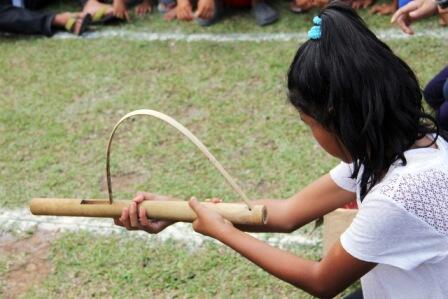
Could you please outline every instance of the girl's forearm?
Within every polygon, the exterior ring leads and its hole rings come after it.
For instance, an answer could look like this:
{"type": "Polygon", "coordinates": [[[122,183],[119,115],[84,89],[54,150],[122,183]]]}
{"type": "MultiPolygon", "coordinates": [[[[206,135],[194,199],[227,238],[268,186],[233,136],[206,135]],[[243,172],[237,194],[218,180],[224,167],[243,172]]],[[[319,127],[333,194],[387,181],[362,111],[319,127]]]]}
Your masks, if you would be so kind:
{"type": "Polygon", "coordinates": [[[280,279],[285,281],[310,293],[316,295],[320,296],[319,285],[317,282],[317,270],[318,262],[311,261],[303,259],[290,253],[271,246],[233,227],[230,227],[221,233],[216,238],[268,272],[280,279]]]}
{"type": "Polygon", "coordinates": [[[263,200],[258,200],[250,201],[255,205],[265,205],[267,210],[267,224],[262,226],[246,225],[234,225],[239,229],[243,231],[250,232],[278,232],[282,233],[291,231],[289,223],[283,221],[284,215],[286,212],[287,204],[287,200],[275,199],[261,199],[263,200]]]}
{"type": "Polygon", "coordinates": [[[239,229],[252,232],[290,232],[338,208],[351,201],[355,200],[356,195],[337,186],[328,174],[318,179],[290,198],[286,200],[267,200],[253,201],[254,204],[264,204],[267,208],[267,225],[262,227],[238,226],[239,229]]]}

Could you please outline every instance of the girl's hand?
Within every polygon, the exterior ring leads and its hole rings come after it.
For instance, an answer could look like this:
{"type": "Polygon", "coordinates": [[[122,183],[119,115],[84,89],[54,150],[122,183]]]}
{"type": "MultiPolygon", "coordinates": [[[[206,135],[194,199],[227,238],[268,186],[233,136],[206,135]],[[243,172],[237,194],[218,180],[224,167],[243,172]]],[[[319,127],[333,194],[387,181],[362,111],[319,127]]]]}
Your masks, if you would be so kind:
{"type": "Polygon", "coordinates": [[[170,200],[170,198],[166,196],[162,196],[150,193],[144,192],[138,192],[136,196],[131,204],[129,208],[124,208],[120,217],[121,218],[113,218],[116,225],[124,227],[128,230],[142,230],[152,234],[158,233],[170,225],[174,223],[174,222],[162,220],[151,220],[147,218],[146,211],[144,208],[139,206],[143,201],[148,200],[161,200],[163,201],[170,200]]]}
{"type": "MultiPolygon", "coordinates": [[[[190,206],[197,215],[197,219],[192,223],[193,229],[197,232],[217,239],[225,233],[228,229],[234,227],[231,223],[215,211],[212,210],[199,203],[196,198],[192,197],[189,202],[190,206]]],[[[221,201],[214,199],[212,202],[217,203],[221,201]]]]}

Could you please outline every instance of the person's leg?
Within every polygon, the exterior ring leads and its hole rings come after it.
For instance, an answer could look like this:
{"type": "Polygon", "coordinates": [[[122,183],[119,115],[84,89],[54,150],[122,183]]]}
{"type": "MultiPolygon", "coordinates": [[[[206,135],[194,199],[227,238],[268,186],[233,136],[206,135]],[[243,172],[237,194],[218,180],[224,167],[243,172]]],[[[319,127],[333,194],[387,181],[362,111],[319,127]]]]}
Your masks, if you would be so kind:
{"type": "Polygon", "coordinates": [[[443,96],[446,102],[447,100],[448,102],[448,76],[447,79],[445,81],[443,88],[443,96]]]}
{"type": "Polygon", "coordinates": [[[114,15],[113,14],[113,8],[112,4],[107,3],[103,3],[97,0],[90,0],[84,1],[82,0],[81,3],[83,3],[83,7],[82,12],[84,13],[88,13],[92,15],[94,24],[95,23],[104,23],[115,19],[114,15]]]}
{"type": "Polygon", "coordinates": [[[447,131],[448,131],[448,100],[445,101],[445,102],[441,104],[439,110],[438,108],[437,119],[439,124],[441,128],[447,131]]]}
{"type": "Polygon", "coordinates": [[[448,131],[448,78],[446,78],[442,88],[442,96],[444,101],[440,106],[437,112],[437,117],[440,127],[445,130],[448,131]]]}
{"type": "Polygon", "coordinates": [[[27,9],[11,6],[2,6],[0,9],[0,31],[22,34],[34,34],[39,35],[52,36],[58,28],[64,28],[76,34],[82,34],[86,29],[89,24],[89,16],[85,15],[81,16],[71,13],[64,13],[56,14],[32,11],[27,9]]]}
{"type": "Polygon", "coordinates": [[[41,9],[45,6],[49,4],[52,1],[48,0],[23,0],[24,7],[27,9],[32,10],[36,10],[41,9]]]}
{"type": "Polygon", "coordinates": [[[273,23],[278,20],[279,16],[277,11],[269,5],[263,0],[252,0],[252,11],[251,9],[252,14],[255,18],[258,25],[263,26],[273,23]]]}
{"type": "Polygon", "coordinates": [[[425,99],[430,106],[435,110],[439,109],[440,105],[445,101],[443,93],[444,84],[448,78],[448,66],[447,66],[439,72],[426,86],[424,90],[424,95],[425,99]]]}
{"type": "Polygon", "coordinates": [[[9,33],[32,34],[37,34],[42,35],[51,36],[55,33],[52,27],[53,20],[55,19],[55,14],[51,13],[34,12],[26,9],[12,6],[4,6],[0,8],[0,31],[11,32],[9,33]]]}

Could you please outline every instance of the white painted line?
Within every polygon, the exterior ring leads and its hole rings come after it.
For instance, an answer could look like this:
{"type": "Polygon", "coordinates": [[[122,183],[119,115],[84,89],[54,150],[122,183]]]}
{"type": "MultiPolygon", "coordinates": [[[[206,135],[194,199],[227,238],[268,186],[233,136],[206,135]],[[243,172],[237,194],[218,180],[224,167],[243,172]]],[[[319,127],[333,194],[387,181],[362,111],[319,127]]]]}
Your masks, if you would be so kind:
{"type": "MultiPolygon", "coordinates": [[[[133,231],[129,232],[122,228],[115,225],[111,219],[99,218],[77,217],[36,216],[31,214],[28,209],[4,209],[0,211],[0,233],[9,231],[22,232],[40,230],[44,231],[69,232],[87,231],[102,235],[119,234],[128,237],[146,238],[149,240],[159,240],[163,242],[167,240],[172,240],[184,242],[194,248],[199,246],[206,240],[212,240],[209,238],[201,235],[193,231],[190,224],[184,223],[177,223],[169,227],[157,235],[150,235],[144,232],[138,231],[133,231]]],[[[278,236],[272,236],[272,234],[251,234],[254,236],[280,248],[297,245],[315,245],[319,243],[318,239],[307,237],[297,232],[296,233],[278,236]]]]}
{"type": "MultiPolygon", "coordinates": [[[[225,33],[221,34],[201,33],[194,33],[190,34],[184,33],[176,33],[138,32],[126,30],[120,30],[110,29],[86,33],[83,37],[79,37],[72,34],[62,32],[55,35],[54,37],[60,39],[102,39],[115,38],[133,41],[172,41],[195,42],[218,42],[223,43],[246,42],[271,42],[275,41],[282,42],[286,42],[293,41],[302,42],[308,39],[306,32],[290,33],[225,33]]],[[[379,30],[375,32],[380,39],[385,40],[394,40],[411,39],[417,37],[429,37],[448,40],[448,30],[443,28],[418,30],[413,36],[406,35],[397,28],[383,30],[379,30]]]]}

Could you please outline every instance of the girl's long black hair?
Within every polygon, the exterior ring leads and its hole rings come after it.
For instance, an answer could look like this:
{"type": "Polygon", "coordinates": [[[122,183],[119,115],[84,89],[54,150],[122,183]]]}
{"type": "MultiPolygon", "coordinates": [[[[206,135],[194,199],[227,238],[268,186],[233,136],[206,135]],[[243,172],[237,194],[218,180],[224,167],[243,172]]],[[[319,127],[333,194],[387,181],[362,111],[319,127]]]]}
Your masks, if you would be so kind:
{"type": "Polygon", "coordinates": [[[430,133],[435,133],[437,140],[439,129],[435,119],[424,111],[422,104],[422,94],[417,78],[409,66],[393,53],[391,49],[371,32],[361,18],[348,6],[340,2],[331,2],[321,13],[321,38],[317,40],[308,40],[298,50],[288,72],[288,98],[295,107],[313,118],[338,137],[353,159],[354,167],[352,178],[357,178],[362,166],[360,182],[362,199],[385,174],[393,163],[399,160],[406,166],[404,152],[412,147],[417,140],[430,133]]]}

